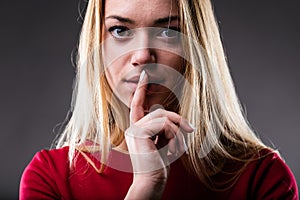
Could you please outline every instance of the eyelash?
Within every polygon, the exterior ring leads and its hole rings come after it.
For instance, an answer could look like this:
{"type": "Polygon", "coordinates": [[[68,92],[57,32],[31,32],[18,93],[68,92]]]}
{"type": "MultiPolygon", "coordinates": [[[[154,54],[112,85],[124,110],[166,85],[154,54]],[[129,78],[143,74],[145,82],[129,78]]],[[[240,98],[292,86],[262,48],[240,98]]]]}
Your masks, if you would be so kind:
{"type": "MultiPolygon", "coordinates": [[[[130,31],[129,28],[128,28],[125,26],[121,26],[117,25],[119,26],[113,26],[108,29],[108,30],[113,37],[118,39],[121,37],[117,37],[117,36],[113,34],[113,30],[114,31],[118,29],[122,31],[119,33],[123,33],[127,31],[130,31]]],[[[128,37],[127,35],[126,37],[128,37]]]]}
{"type": "MultiPolygon", "coordinates": [[[[128,27],[120,25],[116,25],[109,28],[108,31],[112,36],[113,37],[118,40],[126,39],[131,38],[133,33],[128,27]],[[118,33],[124,33],[126,32],[130,35],[122,36],[118,36],[113,32],[118,29],[121,31],[118,33]]],[[[177,35],[173,36],[174,37],[178,37],[178,32],[180,32],[180,28],[175,26],[174,27],[160,28],[159,34],[160,34],[167,30],[167,31],[171,31],[171,33],[175,33],[177,35]]],[[[168,37],[160,36],[158,37],[165,38],[172,38],[172,37],[168,37]]]]}
{"type": "Polygon", "coordinates": [[[171,37],[165,37],[168,38],[175,38],[173,37],[177,38],[179,35],[180,29],[177,27],[169,27],[167,28],[161,28],[163,29],[159,32],[161,33],[165,31],[171,31],[171,34],[175,34],[175,36],[171,37]]]}

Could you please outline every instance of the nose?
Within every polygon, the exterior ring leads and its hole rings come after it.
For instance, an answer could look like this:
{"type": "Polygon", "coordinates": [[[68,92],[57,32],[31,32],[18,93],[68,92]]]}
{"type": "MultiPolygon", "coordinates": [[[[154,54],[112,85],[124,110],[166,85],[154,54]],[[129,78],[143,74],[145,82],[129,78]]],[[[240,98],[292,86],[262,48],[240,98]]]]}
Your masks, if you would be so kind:
{"type": "Polygon", "coordinates": [[[147,33],[143,32],[142,34],[141,32],[135,43],[135,49],[132,53],[131,60],[131,64],[134,66],[138,66],[147,64],[152,63],[154,63],[156,59],[155,53],[153,48],[150,48],[149,43],[150,41],[149,36],[147,33]]]}
{"type": "Polygon", "coordinates": [[[155,57],[151,49],[147,48],[142,48],[144,49],[135,50],[132,55],[131,62],[132,65],[135,66],[143,65],[156,62],[155,61],[155,57]]]}

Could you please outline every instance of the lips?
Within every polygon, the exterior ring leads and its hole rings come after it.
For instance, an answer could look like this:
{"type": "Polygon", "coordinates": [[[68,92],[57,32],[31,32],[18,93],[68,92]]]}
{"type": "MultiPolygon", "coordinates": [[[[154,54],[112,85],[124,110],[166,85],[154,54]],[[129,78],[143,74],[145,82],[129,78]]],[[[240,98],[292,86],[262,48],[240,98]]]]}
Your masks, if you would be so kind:
{"type": "Polygon", "coordinates": [[[139,79],[139,74],[138,76],[134,76],[130,78],[124,80],[125,82],[134,83],[138,83],[139,79]]]}
{"type": "MultiPolygon", "coordinates": [[[[149,78],[147,86],[147,94],[151,94],[159,91],[162,86],[163,82],[164,84],[164,79],[159,78],[147,75],[149,76],[149,78]]],[[[123,81],[130,90],[130,91],[134,92],[136,89],[139,81],[140,75],[135,75],[128,78],[123,80],[123,81]]]]}
{"type": "MultiPolygon", "coordinates": [[[[149,78],[148,83],[151,84],[162,84],[164,81],[164,79],[159,78],[147,75],[149,76],[149,78]]],[[[133,83],[137,84],[139,81],[140,75],[136,75],[134,76],[133,76],[127,79],[124,79],[124,82],[133,83]]]]}

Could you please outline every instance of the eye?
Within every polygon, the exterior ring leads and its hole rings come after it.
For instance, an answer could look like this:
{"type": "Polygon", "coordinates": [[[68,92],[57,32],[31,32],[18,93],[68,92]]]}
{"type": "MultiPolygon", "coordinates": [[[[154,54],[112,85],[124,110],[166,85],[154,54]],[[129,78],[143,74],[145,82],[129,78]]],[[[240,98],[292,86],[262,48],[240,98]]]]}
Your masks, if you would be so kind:
{"type": "Polygon", "coordinates": [[[167,38],[169,39],[174,38],[179,38],[180,34],[178,28],[176,27],[170,27],[168,28],[162,28],[159,32],[158,37],[167,38]]]}
{"type": "Polygon", "coordinates": [[[114,38],[120,39],[124,39],[132,37],[133,33],[128,28],[124,26],[114,26],[110,28],[108,29],[110,30],[108,30],[114,38]]]}

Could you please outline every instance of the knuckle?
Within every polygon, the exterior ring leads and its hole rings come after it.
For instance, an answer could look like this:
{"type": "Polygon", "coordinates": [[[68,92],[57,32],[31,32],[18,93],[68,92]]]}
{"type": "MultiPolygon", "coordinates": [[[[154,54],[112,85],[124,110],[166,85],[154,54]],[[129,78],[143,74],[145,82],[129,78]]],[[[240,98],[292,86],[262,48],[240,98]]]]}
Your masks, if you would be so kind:
{"type": "Polygon", "coordinates": [[[163,117],[162,119],[162,123],[165,125],[170,125],[171,121],[166,117],[163,117]]]}
{"type": "Polygon", "coordinates": [[[166,114],[164,109],[160,108],[159,108],[155,110],[159,115],[160,116],[165,116],[166,114]]]}
{"type": "Polygon", "coordinates": [[[132,101],[131,106],[132,109],[139,107],[139,102],[137,101],[132,101]]]}

